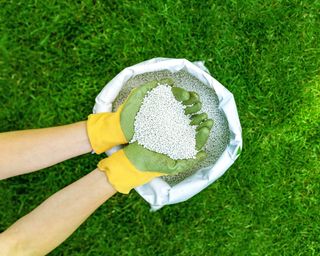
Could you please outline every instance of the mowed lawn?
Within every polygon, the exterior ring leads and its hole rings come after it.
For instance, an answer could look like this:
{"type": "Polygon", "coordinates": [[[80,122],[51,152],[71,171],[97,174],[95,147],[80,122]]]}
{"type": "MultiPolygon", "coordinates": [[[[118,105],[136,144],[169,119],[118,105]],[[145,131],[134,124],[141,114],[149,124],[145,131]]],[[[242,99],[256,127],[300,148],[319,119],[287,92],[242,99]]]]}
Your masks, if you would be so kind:
{"type": "MultiPolygon", "coordinates": [[[[186,58],[192,61],[203,59],[211,73],[234,94],[243,130],[244,147],[241,156],[223,177],[199,194],[186,202],[164,208],[154,213],[150,213],[148,204],[134,191],[127,195],[117,194],[96,211],[71,237],[49,255],[245,255],[320,255],[320,166],[319,162],[320,148],[319,132],[320,108],[320,2],[307,0],[189,1],[172,0],[162,1],[98,1],[41,1],[32,0],[2,1],[0,3],[0,132],[62,125],[86,119],[91,112],[95,97],[105,84],[124,68],[147,59],[158,57],[186,58]]],[[[0,233],[33,209],[52,194],[91,171],[102,156],[87,154],[35,173],[0,181],[0,233]]]]}

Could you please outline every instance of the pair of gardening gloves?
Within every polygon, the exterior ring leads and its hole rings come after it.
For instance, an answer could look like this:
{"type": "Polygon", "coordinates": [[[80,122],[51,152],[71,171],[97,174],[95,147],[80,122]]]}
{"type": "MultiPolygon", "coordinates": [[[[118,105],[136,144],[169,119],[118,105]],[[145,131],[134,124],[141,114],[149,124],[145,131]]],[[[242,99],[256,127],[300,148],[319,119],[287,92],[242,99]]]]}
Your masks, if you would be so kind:
{"type": "Polygon", "coordinates": [[[133,89],[125,101],[116,112],[92,114],[88,116],[87,127],[87,132],[93,150],[98,154],[102,153],[117,145],[126,144],[124,148],[102,160],[98,164],[98,168],[105,172],[111,185],[119,192],[126,194],[133,188],[144,184],[156,177],[175,174],[189,170],[206,157],[206,153],[202,149],[208,139],[210,131],[213,125],[213,121],[207,117],[206,113],[195,114],[201,109],[201,103],[198,95],[194,92],[190,92],[178,87],[174,87],[174,82],[170,79],[165,79],[158,81],[154,81],[144,84],[137,88],[133,89]],[[198,152],[195,158],[182,160],[174,160],[163,154],[151,151],[140,145],[136,142],[128,144],[132,139],[134,134],[134,124],[135,118],[143,102],[144,97],[147,93],[159,84],[166,84],[172,86],[172,92],[176,99],[186,106],[184,114],[191,115],[191,125],[196,125],[196,148],[198,152]]]}

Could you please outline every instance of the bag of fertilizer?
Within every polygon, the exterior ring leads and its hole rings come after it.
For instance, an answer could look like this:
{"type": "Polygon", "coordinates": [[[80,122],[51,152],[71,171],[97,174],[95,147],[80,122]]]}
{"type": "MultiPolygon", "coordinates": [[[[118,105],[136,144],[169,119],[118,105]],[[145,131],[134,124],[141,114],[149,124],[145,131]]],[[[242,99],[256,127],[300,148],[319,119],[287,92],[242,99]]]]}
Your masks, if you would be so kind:
{"type": "MultiPolygon", "coordinates": [[[[177,87],[181,87],[189,91],[193,91],[199,94],[202,105],[201,112],[208,113],[208,118],[213,119],[214,123],[207,143],[204,149],[209,157],[190,171],[171,176],[165,176],[153,179],[152,181],[135,189],[150,205],[152,210],[157,210],[164,206],[185,201],[201,191],[223,175],[225,171],[229,168],[240,154],[242,147],[241,127],[233,95],[223,86],[209,74],[209,72],[202,62],[198,61],[192,63],[185,59],[155,58],[124,69],[106,85],[96,98],[96,102],[93,111],[94,113],[115,111],[119,105],[123,102],[133,88],[150,81],[166,78],[171,78],[177,87]]],[[[122,147],[118,146],[105,153],[110,155],[122,147]]]]}

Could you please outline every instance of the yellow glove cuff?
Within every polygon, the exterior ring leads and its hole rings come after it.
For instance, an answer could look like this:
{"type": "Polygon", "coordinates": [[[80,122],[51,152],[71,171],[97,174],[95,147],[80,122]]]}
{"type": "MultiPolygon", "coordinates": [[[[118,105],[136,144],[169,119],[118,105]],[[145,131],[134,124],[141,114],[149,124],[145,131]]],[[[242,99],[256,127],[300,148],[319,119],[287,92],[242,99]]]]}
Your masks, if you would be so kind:
{"type": "Polygon", "coordinates": [[[87,131],[91,146],[95,153],[100,154],[117,145],[127,143],[126,139],[121,128],[120,120],[120,116],[122,105],[117,112],[104,113],[92,114],[88,116],[87,125],[87,131]]]}
{"type": "Polygon", "coordinates": [[[128,159],[125,154],[123,150],[119,150],[111,156],[102,160],[98,164],[98,168],[106,173],[108,179],[111,184],[117,191],[121,193],[128,194],[131,189],[144,184],[152,180],[153,178],[165,175],[164,173],[139,171],[128,159]]]}

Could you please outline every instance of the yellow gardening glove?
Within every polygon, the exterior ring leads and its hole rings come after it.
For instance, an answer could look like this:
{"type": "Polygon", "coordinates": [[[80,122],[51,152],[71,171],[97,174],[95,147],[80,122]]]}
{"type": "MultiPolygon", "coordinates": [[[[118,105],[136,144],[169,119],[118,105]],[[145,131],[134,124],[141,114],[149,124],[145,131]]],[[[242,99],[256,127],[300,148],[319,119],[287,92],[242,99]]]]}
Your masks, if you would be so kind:
{"type": "Polygon", "coordinates": [[[107,177],[109,182],[117,191],[121,193],[128,194],[131,189],[141,185],[147,183],[151,180],[156,177],[163,176],[165,173],[155,172],[148,172],[150,171],[143,172],[138,170],[130,161],[126,156],[124,150],[122,149],[113,154],[109,157],[102,160],[98,163],[98,168],[102,171],[104,171],[107,177]]]}
{"type": "Polygon", "coordinates": [[[111,185],[120,193],[128,194],[131,189],[149,182],[154,178],[165,175],[175,174],[189,170],[206,157],[206,153],[203,151],[199,151],[195,158],[183,160],[174,160],[163,154],[157,153],[144,148],[136,142],[135,142],[118,151],[109,157],[104,159],[99,162],[98,167],[100,170],[105,172],[111,185]]]}
{"type": "Polygon", "coordinates": [[[122,104],[116,112],[109,112],[105,113],[92,114],[88,116],[87,127],[87,131],[91,146],[95,153],[100,154],[117,145],[128,143],[128,141],[123,132],[121,126],[120,120],[120,116],[123,106],[122,104]]]}

